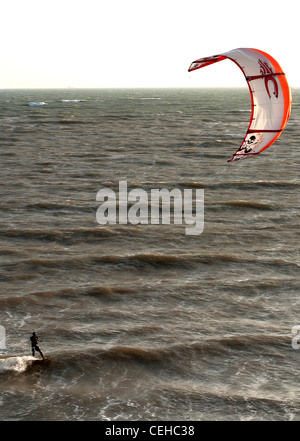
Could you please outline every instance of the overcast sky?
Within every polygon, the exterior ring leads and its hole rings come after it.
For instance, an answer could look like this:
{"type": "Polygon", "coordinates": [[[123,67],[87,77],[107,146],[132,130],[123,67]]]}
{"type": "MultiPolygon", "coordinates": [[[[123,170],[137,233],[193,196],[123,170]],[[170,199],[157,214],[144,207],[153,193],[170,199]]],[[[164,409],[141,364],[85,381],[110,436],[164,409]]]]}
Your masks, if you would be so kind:
{"type": "Polygon", "coordinates": [[[228,60],[191,73],[187,71],[190,63],[195,59],[228,51],[240,47],[250,47],[260,49],[270,54],[280,63],[292,87],[300,87],[300,66],[298,53],[299,37],[299,15],[296,1],[254,0],[247,2],[231,0],[42,0],[2,0],[0,5],[2,53],[0,68],[0,87],[14,88],[119,87],[174,87],[245,86],[246,82],[239,68],[228,60]]]}

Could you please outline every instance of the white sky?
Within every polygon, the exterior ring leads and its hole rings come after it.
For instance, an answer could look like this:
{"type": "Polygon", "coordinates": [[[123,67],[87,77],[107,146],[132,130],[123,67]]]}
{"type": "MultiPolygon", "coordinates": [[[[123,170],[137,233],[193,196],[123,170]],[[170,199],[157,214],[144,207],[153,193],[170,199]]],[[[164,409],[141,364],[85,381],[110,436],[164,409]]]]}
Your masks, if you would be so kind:
{"type": "Polygon", "coordinates": [[[252,0],[247,2],[239,0],[2,0],[0,5],[2,54],[0,61],[0,88],[105,87],[172,87],[245,86],[246,82],[237,66],[228,60],[191,73],[186,72],[190,63],[197,58],[216,54],[240,47],[253,47],[269,53],[280,63],[292,87],[300,87],[300,65],[298,53],[299,39],[299,15],[296,0],[252,0]]]}

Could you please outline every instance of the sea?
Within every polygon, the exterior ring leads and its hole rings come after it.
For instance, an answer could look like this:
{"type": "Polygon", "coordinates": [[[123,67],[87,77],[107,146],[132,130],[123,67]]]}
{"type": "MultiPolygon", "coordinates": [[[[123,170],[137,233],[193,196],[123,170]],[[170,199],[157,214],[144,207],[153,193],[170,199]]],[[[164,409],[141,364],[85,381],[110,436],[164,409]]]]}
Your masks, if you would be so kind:
{"type": "Polygon", "coordinates": [[[241,88],[0,90],[0,185],[1,193],[0,216],[1,259],[0,272],[0,420],[5,421],[281,421],[300,420],[300,290],[299,255],[300,177],[300,90],[294,88],[292,113],[286,128],[275,143],[256,157],[228,163],[244,138],[250,119],[250,95],[247,86],[241,88]],[[128,192],[135,189],[149,195],[153,189],[203,191],[203,230],[188,235],[185,223],[165,222],[130,222],[98,223],[97,211],[102,204],[96,194],[104,188],[117,196],[120,182],[126,182],[128,192]],[[39,362],[40,354],[31,355],[30,335],[37,332],[46,362],[39,362]]]}

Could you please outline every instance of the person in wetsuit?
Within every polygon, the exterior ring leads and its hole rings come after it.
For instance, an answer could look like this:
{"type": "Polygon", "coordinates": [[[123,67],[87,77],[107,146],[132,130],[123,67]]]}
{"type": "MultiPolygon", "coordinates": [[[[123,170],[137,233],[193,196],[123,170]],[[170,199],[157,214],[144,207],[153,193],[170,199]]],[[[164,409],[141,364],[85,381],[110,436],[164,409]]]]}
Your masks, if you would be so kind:
{"type": "Polygon", "coordinates": [[[32,336],[30,337],[32,348],[32,354],[33,358],[35,355],[35,351],[39,352],[41,355],[44,360],[44,358],[43,354],[40,348],[38,342],[39,344],[39,338],[36,332],[33,332],[32,336]]]}

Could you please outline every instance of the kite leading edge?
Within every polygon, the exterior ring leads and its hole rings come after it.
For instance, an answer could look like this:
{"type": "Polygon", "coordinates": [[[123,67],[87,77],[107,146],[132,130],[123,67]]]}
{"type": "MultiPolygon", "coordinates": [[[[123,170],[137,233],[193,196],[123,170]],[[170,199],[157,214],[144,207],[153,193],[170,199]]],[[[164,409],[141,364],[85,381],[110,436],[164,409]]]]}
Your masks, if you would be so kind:
{"type": "Polygon", "coordinates": [[[250,91],[251,99],[251,117],[247,132],[241,145],[230,160],[228,162],[255,156],[270,146],[279,137],[286,125],[290,114],[292,101],[290,88],[285,75],[280,65],[272,56],[258,49],[246,48],[239,48],[221,54],[203,58],[197,60],[192,63],[189,68],[189,72],[215,63],[225,59],[229,59],[236,63],[243,73],[245,77],[250,91]]]}

